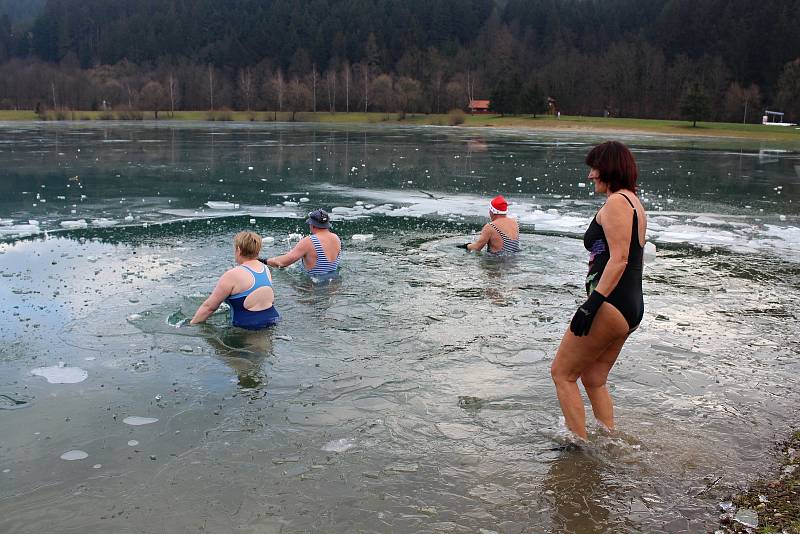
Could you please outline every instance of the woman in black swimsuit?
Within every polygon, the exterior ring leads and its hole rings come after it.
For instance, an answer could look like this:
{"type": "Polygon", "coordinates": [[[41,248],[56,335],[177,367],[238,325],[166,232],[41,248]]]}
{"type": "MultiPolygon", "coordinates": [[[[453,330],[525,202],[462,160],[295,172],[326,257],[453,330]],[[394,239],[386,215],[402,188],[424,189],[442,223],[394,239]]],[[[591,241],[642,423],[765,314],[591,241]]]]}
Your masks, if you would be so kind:
{"type": "Polygon", "coordinates": [[[599,145],[590,151],[585,162],[591,169],[588,178],[593,181],[596,193],[606,195],[606,202],[596,214],[584,236],[584,245],[590,254],[586,286],[588,298],[576,311],[562,340],[551,368],[551,373],[567,427],[581,439],[586,439],[585,409],[577,384],[579,378],[589,398],[596,421],[610,430],[614,428],[613,405],[606,384],[607,378],[629,334],[637,328],[643,317],[642,274],[643,247],[646,230],[646,213],[636,194],[637,166],[629,149],[622,143],[611,141],[599,145]]]}

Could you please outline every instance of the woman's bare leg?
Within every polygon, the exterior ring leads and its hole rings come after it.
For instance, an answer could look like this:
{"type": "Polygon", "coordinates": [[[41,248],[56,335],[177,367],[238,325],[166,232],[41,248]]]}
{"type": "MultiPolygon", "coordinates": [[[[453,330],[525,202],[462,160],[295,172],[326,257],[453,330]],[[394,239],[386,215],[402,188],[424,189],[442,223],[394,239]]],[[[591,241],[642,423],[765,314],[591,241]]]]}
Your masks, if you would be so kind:
{"type": "Polygon", "coordinates": [[[581,374],[580,378],[591,404],[595,419],[610,430],[614,430],[614,413],[613,402],[607,387],[607,377],[617,358],[628,336],[626,335],[608,346],[596,361],[588,366],[581,374]]]}
{"type": "Polygon", "coordinates": [[[598,311],[588,335],[577,337],[568,329],[564,335],[551,368],[551,373],[564,417],[568,429],[584,440],[587,436],[585,425],[585,409],[577,384],[578,378],[614,344],[623,343],[629,330],[627,323],[621,313],[610,304],[604,303],[598,311]]]}

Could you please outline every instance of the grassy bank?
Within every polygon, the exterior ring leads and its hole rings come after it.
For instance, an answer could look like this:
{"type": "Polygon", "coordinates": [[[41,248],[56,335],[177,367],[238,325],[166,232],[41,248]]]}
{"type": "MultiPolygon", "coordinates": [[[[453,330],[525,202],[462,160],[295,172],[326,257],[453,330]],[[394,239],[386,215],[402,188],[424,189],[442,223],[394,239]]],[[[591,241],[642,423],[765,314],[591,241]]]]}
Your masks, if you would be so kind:
{"type": "MultiPolygon", "coordinates": [[[[559,119],[548,117],[486,115],[466,115],[461,126],[507,128],[552,131],[635,133],[659,135],[720,137],[800,143],[800,130],[795,127],[766,126],[758,124],[699,122],[695,128],[687,121],[569,116],[563,116],[559,119]]],[[[402,118],[395,113],[336,112],[299,112],[293,115],[289,112],[195,111],[179,111],[171,115],[163,111],[159,113],[159,120],[203,121],[269,122],[274,121],[289,122],[348,123],[385,123],[427,125],[450,125],[450,118],[445,114],[407,114],[402,118]]],[[[45,120],[70,120],[85,121],[108,120],[153,120],[153,112],[137,112],[66,111],[62,112],[47,112],[45,120]]],[[[41,120],[33,111],[14,111],[0,110],[0,121],[41,120]]]]}

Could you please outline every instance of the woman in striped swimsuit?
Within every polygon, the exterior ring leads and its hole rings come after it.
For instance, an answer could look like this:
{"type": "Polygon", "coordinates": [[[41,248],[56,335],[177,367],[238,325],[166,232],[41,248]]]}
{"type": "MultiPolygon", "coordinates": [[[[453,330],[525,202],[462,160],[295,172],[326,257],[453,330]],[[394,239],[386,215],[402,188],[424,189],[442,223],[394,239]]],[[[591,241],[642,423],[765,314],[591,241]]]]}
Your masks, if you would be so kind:
{"type": "Polygon", "coordinates": [[[302,269],[312,277],[327,275],[337,272],[341,251],[341,242],[338,236],[331,231],[330,217],[324,210],[318,209],[310,213],[306,222],[309,226],[311,235],[301,239],[295,247],[286,254],[260,261],[272,267],[284,268],[302,259],[302,269]]]}
{"type": "Polygon", "coordinates": [[[519,226],[516,220],[508,217],[508,204],[502,195],[498,195],[491,202],[489,206],[489,215],[491,222],[484,226],[481,233],[476,241],[458,246],[469,251],[480,251],[488,244],[488,254],[498,256],[512,255],[520,251],[519,238],[519,226]]]}

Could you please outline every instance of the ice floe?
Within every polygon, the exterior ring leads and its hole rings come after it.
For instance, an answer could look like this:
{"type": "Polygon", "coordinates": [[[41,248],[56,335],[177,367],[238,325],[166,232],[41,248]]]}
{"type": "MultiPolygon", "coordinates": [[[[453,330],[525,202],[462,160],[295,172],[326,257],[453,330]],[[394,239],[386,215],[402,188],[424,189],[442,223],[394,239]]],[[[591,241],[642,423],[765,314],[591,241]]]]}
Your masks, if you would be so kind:
{"type": "Polygon", "coordinates": [[[44,377],[48,383],[59,384],[68,384],[79,383],[85,380],[88,376],[88,372],[82,368],[76,367],[66,367],[62,361],[58,366],[41,367],[31,370],[31,375],[44,377]]]}
{"type": "Polygon", "coordinates": [[[61,459],[69,461],[81,460],[87,458],[89,454],[84,451],[80,450],[71,450],[63,453],[60,457],[61,459]]]}
{"type": "Polygon", "coordinates": [[[122,422],[128,425],[134,426],[138,426],[150,424],[157,422],[158,418],[147,417],[133,416],[129,416],[124,418],[122,422]]]}

